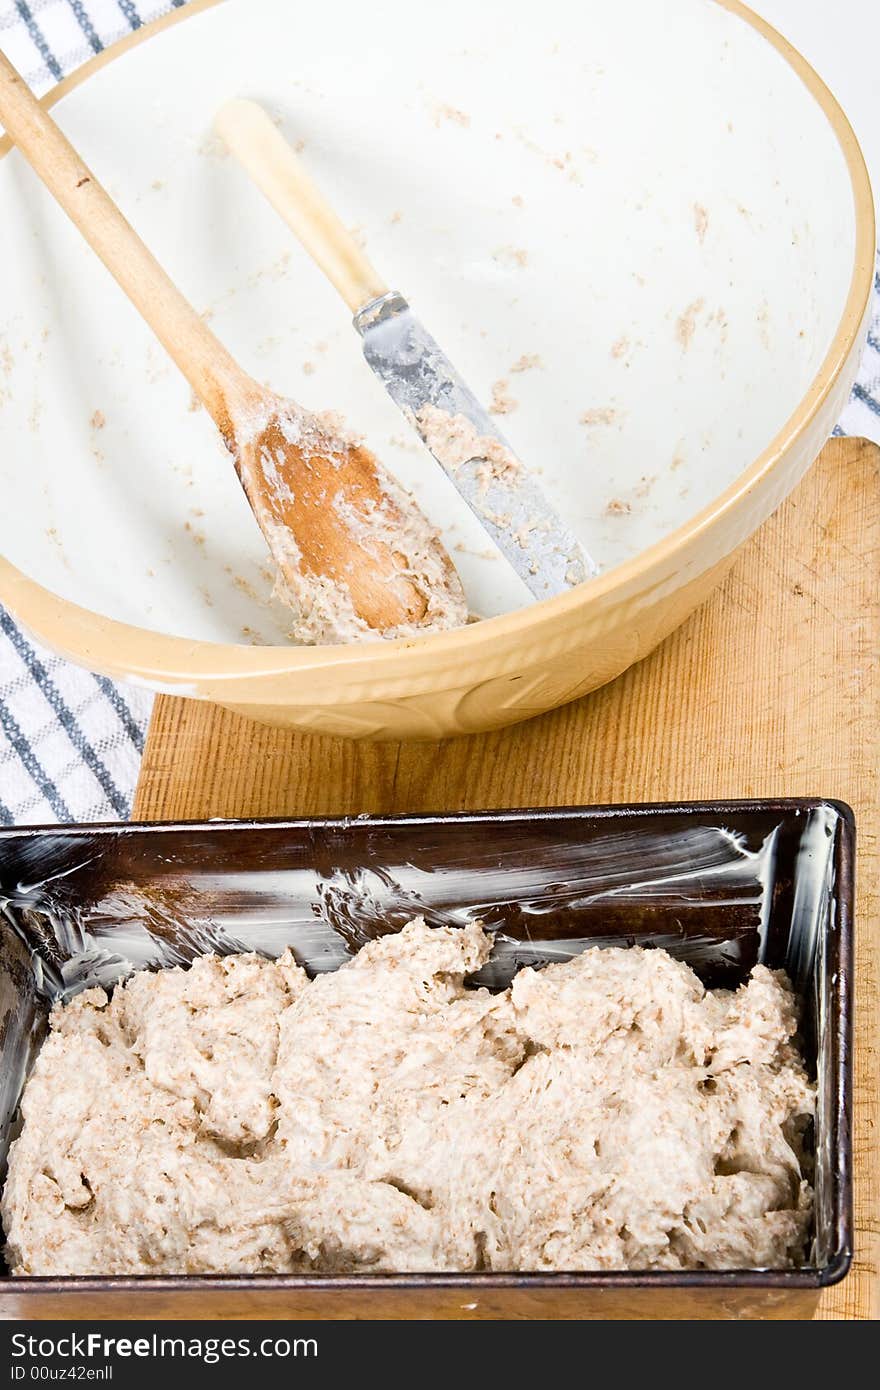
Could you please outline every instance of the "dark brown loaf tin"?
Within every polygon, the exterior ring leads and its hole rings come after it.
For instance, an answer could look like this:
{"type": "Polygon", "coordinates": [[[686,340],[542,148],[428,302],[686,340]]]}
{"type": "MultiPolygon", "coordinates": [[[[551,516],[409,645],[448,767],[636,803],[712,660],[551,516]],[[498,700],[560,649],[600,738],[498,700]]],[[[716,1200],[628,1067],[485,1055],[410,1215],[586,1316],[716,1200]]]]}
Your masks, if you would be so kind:
{"type": "Polygon", "coordinates": [[[809,1267],[786,1271],[616,1273],[98,1278],[0,1278],[0,1312],[7,1317],[635,1318],[809,1317],[822,1287],[843,1278],[851,1260],[851,1054],[853,822],[850,810],[836,801],[789,800],[590,808],[411,817],[19,829],[0,832],[0,1143],[4,1167],[24,1078],[44,1033],[48,1000],[87,982],[113,983],[127,969],[183,964],[202,951],[254,949],[277,955],[288,943],[311,971],[334,968],[362,942],[422,914],[432,923],[459,923],[478,915],[499,937],[484,983],[503,985],[519,965],[561,958],[595,944],[661,945],[691,964],[709,985],[737,985],[758,959],[789,970],[802,1001],[804,1047],[820,1082],[815,1141],[816,1228],[809,1267]]]}

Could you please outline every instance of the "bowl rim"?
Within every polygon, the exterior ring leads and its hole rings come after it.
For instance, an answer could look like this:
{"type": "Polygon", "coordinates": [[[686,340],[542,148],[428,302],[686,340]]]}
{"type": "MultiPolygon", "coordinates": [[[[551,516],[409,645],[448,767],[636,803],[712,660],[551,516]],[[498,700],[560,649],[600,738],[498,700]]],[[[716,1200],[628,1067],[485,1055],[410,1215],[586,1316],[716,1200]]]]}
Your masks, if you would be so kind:
{"type": "MultiPolygon", "coordinates": [[[[200,697],[216,698],[219,690],[245,704],[260,704],[268,692],[248,683],[294,673],[350,683],[369,677],[390,683],[411,674],[411,653],[416,650],[449,663],[486,656],[487,643],[497,655],[540,631],[550,618],[579,627],[582,615],[657,584],[679,556],[752,495],[765,482],[812,425],[844,371],[864,325],[874,284],[876,231],[873,195],[864,156],[848,119],[834,95],[801,53],[772,26],[740,0],[711,0],[746,23],[781,55],[817,102],[836,137],[848,171],[854,207],[853,265],[844,308],[826,355],[798,405],[762,453],[700,511],[636,555],[566,593],[455,630],[393,640],[307,647],[266,645],[255,647],[168,634],[112,618],[63,597],[31,578],[0,554],[0,600],[29,631],[71,660],[162,692],[200,697]]],[[[139,28],[84,63],[41,98],[45,108],[51,107],[105,66],[162,30],[220,6],[226,0],[194,0],[139,28]]],[[[5,135],[0,141],[0,161],[13,146],[5,135]]]]}

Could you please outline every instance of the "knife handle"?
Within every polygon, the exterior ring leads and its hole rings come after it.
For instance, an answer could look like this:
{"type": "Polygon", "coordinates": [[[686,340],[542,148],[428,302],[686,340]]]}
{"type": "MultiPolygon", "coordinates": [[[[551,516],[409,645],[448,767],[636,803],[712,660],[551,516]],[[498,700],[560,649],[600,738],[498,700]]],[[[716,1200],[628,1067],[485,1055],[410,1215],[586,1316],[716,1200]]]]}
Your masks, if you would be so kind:
{"type": "Polygon", "coordinates": [[[388,292],[386,287],[351,234],[317,188],[294,151],[264,109],[254,102],[237,98],[222,107],[215,119],[215,128],[228,147],[326,275],[353,313],[388,292]]]}

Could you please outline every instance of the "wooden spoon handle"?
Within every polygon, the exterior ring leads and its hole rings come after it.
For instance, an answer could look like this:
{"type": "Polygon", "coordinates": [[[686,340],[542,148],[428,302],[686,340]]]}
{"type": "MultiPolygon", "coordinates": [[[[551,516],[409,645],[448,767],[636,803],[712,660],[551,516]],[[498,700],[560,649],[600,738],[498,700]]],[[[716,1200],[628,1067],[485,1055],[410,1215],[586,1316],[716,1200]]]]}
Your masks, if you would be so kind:
{"type": "Polygon", "coordinates": [[[353,313],[387,292],[387,288],[351,234],[314,184],[298,157],[263,108],[251,101],[235,100],[223,106],[215,119],[216,129],[230,149],[333,284],[353,313]]]}
{"type": "Polygon", "coordinates": [[[6,131],[163,344],[228,440],[231,434],[230,405],[247,403],[256,386],[218,341],[146,247],[128,221],[2,52],[0,52],[0,119],[6,131]]]}

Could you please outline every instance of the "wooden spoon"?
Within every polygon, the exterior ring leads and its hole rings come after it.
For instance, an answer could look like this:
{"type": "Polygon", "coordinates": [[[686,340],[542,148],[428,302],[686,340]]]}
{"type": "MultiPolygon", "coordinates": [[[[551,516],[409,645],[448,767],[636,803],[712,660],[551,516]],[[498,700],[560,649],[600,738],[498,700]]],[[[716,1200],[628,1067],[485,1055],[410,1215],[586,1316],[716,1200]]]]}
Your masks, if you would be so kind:
{"type": "Polygon", "coordinates": [[[423,629],[457,626],[468,619],[463,593],[452,563],[414,499],[391,477],[370,451],[342,432],[330,417],[316,416],[264,388],[246,374],[179,291],[6,57],[0,52],[0,120],[14,142],[161,341],[220,430],[250,504],[280,571],[280,588],[296,613],[293,636],[302,641],[342,641],[374,634],[413,635],[423,629]]]}

